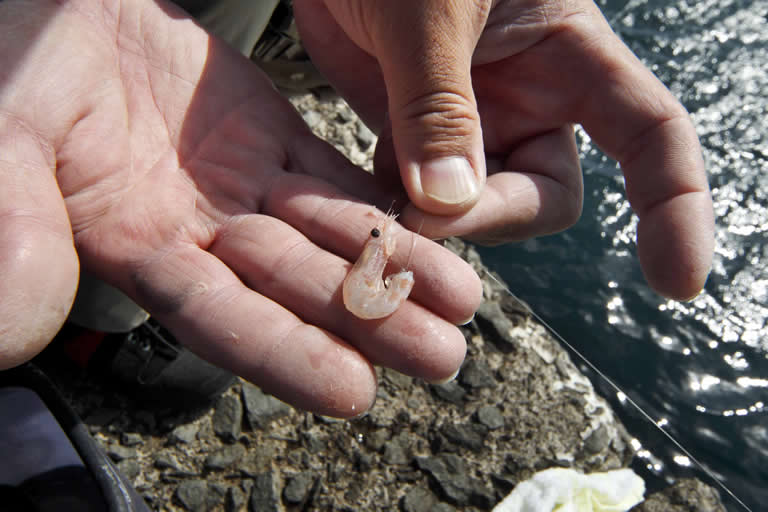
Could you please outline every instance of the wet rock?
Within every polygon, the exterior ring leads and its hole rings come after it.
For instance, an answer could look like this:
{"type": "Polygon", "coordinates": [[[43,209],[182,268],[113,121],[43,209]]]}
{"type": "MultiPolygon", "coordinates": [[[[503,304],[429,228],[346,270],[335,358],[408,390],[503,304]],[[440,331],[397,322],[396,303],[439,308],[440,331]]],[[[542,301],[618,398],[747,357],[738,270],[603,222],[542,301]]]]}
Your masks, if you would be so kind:
{"type": "Polygon", "coordinates": [[[128,447],[132,447],[137,446],[143,444],[143,438],[140,434],[133,432],[123,432],[120,437],[120,441],[122,445],[128,447]]]}
{"type": "Polygon", "coordinates": [[[258,475],[253,479],[253,486],[249,503],[249,510],[252,512],[279,512],[281,508],[279,501],[279,496],[277,492],[273,474],[271,472],[258,475]]]}
{"type": "Polygon", "coordinates": [[[177,444],[181,443],[186,444],[193,442],[197,436],[199,431],[199,427],[195,422],[178,426],[171,431],[168,437],[169,444],[177,444]]]}
{"type": "Polygon", "coordinates": [[[286,503],[294,505],[303,503],[307,498],[312,487],[313,483],[313,479],[308,473],[299,473],[288,480],[288,481],[283,491],[283,497],[286,503]]]}
{"type": "Polygon", "coordinates": [[[494,406],[487,405],[479,408],[477,412],[477,420],[488,429],[493,430],[500,428],[504,426],[504,418],[500,410],[494,406]]]}
{"type": "Polygon", "coordinates": [[[458,424],[448,423],[443,425],[440,429],[441,434],[449,441],[453,443],[470,449],[474,451],[479,451],[483,448],[484,440],[488,430],[485,426],[473,423],[465,424],[458,424]]]}
{"type": "Polygon", "coordinates": [[[241,402],[236,396],[226,395],[221,397],[217,400],[212,418],[212,424],[215,434],[220,437],[223,441],[231,443],[235,442],[240,435],[243,415],[241,402]]]}
{"type": "Polygon", "coordinates": [[[495,387],[497,382],[493,375],[491,370],[485,361],[473,359],[469,359],[463,366],[459,375],[460,382],[468,387],[473,388],[495,387]]]}
{"type": "Polygon", "coordinates": [[[252,430],[258,428],[263,429],[267,428],[272,421],[286,415],[291,411],[291,407],[275,398],[262,392],[258,387],[248,383],[243,383],[242,388],[242,398],[245,409],[247,423],[252,430]]]}
{"type": "Polygon", "coordinates": [[[209,470],[218,471],[228,468],[241,459],[246,454],[246,448],[240,444],[235,444],[233,445],[227,445],[219,449],[207,456],[204,462],[204,467],[209,470]]]}
{"type": "Polygon", "coordinates": [[[208,486],[205,481],[197,479],[187,480],[180,483],[176,490],[174,497],[176,502],[185,510],[192,512],[201,512],[207,510],[207,505],[206,501],[208,492],[208,486]]]}
{"type": "Polygon", "coordinates": [[[499,304],[495,302],[484,302],[478,309],[476,313],[475,320],[487,339],[493,343],[504,352],[511,352],[517,348],[518,343],[512,334],[512,329],[515,327],[512,321],[508,319],[502,310],[499,304]]]}
{"type": "Polygon", "coordinates": [[[455,381],[452,381],[447,383],[431,385],[430,389],[434,395],[443,400],[460,406],[463,402],[467,392],[455,381]]]}
{"type": "Polygon", "coordinates": [[[430,490],[419,487],[413,487],[407,491],[401,502],[401,507],[404,512],[432,512],[437,501],[436,497],[430,490]]]}

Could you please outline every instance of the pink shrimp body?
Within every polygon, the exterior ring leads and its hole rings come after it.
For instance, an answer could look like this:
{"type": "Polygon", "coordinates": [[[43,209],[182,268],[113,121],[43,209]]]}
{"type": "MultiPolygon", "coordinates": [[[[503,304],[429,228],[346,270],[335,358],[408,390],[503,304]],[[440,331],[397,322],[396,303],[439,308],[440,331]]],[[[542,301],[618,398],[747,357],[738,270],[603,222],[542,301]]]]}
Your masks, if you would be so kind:
{"type": "Polygon", "coordinates": [[[392,227],[396,216],[388,214],[379,225],[372,230],[360,256],[345,279],[343,286],[343,300],[347,309],[356,316],[363,319],[373,319],[384,318],[397,310],[408,297],[414,285],[413,272],[405,270],[388,276],[382,280],[384,269],[388,260],[395,251],[396,243],[392,227]]]}

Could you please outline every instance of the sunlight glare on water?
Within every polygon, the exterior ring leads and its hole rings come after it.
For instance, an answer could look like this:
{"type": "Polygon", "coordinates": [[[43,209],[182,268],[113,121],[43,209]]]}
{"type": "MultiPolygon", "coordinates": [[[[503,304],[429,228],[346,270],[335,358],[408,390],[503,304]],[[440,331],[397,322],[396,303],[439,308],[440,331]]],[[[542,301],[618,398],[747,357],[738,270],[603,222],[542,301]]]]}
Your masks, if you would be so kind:
{"type": "MultiPolygon", "coordinates": [[[[764,427],[768,395],[768,135],[768,1],[699,0],[605,0],[598,3],[615,30],[646,65],[652,69],[689,110],[701,141],[716,213],[716,244],[713,266],[704,292],[691,302],[668,301],[652,292],[644,282],[636,257],[635,241],[637,220],[626,200],[621,172],[617,164],[602,154],[582,128],[576,130],[585,178],[585,211],[579,223],[565,233],[492,250],[479,250],[485,259],[501,273],[513,290],[655,418],[664,418],[665,427],[756,511],[768,502],[768,428],[764,427]]],[[[650,473],[664,481],[692,474],[703,478],[701,471],[668,442],[659,439],[636,418],[615,391],[593,379],[606,396],[610,396],[642,448],[642,456],[650,473]]],[[[729,501],[728,510],[742,510],[729,501]]]]}

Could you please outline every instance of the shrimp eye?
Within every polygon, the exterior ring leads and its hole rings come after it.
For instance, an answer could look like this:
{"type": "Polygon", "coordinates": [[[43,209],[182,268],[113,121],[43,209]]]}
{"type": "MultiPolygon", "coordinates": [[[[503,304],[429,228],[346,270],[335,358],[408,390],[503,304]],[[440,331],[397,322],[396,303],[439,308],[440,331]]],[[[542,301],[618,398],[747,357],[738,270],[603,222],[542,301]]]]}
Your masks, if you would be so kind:
{"type": "Polygon", "coordinates": [[[380,230],[377,228],[373,228],[370,233],[372,237],[377,238],[381,235],[380,230]]]}

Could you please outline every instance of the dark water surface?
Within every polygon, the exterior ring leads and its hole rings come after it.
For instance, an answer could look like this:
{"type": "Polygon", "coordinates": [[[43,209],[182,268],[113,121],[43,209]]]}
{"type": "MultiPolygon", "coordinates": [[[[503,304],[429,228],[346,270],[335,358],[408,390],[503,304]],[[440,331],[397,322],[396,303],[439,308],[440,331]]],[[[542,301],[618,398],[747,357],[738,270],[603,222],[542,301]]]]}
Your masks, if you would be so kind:
{"type": "MultiPolygon", "coordinates": [[[[502,275],[516,293],[673,435],[756,512],[768,508],[768,249],[768,1],[709,0],[700,1],[612,0],[599,3],[610,23],[630,47],[682,101],[693,116],[704,150],[717,216],[715,263],[704,293],[691,303],[664,300],[646,287],[636,258],[635,237],[636,220],[624,196],[622,178],[617,166],[594,147],[584,133],[580,133],[582,162],[585,175],[585,207],[581,221],[565,233],[500,248],[479,249],[488,264],[502,275]]],[[[604,396],[608,396],[640,444],[636,467],[652,490],[670,479],[694,475],[711,482],[688,458],[618,397],[615,391],[597,378],[592,378],[604,396]]],[[[722,493],[730,511],[744,510],[722,493]]]]}

